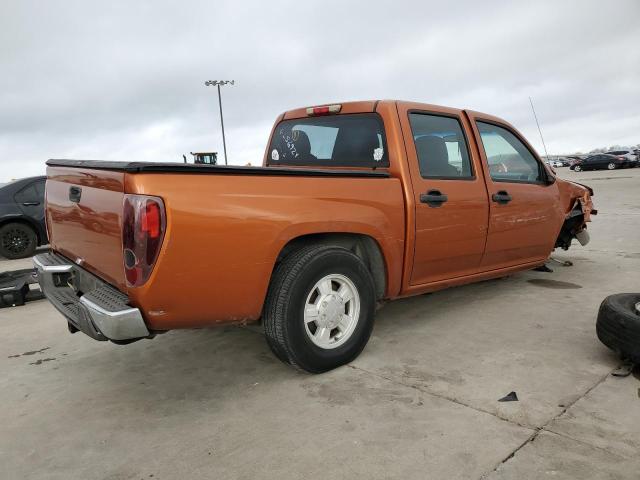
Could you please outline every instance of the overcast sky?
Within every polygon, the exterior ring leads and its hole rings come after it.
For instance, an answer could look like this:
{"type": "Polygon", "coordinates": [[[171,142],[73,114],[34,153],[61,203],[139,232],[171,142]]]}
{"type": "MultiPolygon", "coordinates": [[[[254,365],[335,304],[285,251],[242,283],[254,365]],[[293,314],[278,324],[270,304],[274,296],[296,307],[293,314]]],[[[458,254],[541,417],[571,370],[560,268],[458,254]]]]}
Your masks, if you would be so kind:
{"type": "Polygon", "coordinates": [[[640,143],[640,0],[491,2],[487,1],[280,1],[52,1],[0,0],[0,182],[17,177],[44,173],[44,161],[49,158],[180,161],[184,152],[222,150],[216,88],[203,86],[206,79],[235,79],[236,85],[224,87],[223,102],[230,164],[260,163],[273,119],[286,109],[344,100],[397,98],[478,110],[504,118],[517,126],[541,153],[543,149],[527,97],[533,97],[549,153],[586,151],[599,146],[640,143]]]}

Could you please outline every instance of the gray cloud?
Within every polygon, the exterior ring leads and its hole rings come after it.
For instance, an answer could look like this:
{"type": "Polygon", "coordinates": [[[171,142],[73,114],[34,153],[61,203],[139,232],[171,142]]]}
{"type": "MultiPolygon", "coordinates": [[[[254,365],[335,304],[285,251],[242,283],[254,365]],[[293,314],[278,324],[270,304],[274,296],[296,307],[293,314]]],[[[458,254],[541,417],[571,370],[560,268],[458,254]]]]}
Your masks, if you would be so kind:
{"type": "Polygon", "coordinates": [[[259,163],[273,118],[286,109],[325,102],[374,98],[399,98],[480,110],[511,120],[538,148],[542,148],[527,99],[533,96],[549,150],[558,153],[614,144],[640,143],[640,4],[637,0],[597,1],[480,2],[474,1],[440,2],[397,1],[249,2],[116,2],[4,0],[0,10],[0,180],[43,172],[46,158],[94,158],[120,160],[179,160],[188,150],[222,150],[215,90],[202,84],[207,79],[234,78],[237,85],[224,88],[223,100],[230,158],[233,163],[259,163]]]}

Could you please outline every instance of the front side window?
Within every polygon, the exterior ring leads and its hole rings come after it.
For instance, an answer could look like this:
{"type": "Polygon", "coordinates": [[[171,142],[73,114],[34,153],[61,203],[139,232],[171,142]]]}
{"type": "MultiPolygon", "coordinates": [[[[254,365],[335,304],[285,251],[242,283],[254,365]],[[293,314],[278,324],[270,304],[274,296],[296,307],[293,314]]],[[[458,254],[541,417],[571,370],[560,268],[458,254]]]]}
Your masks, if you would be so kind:
{"type": "Polygon", "coordinates": [[[285,120],[277,125],[268,152],[268,164],[308,166],[363,167],[388,167],[389,163],[382,122],[377,114],[353,114],[345,115],[324,116],[290,120],[285,120]]]}
{"type": "Polygon", "coordinates": [[[473,178],[467,146],[460,123],[457,119],[450,117],[419,113],[410,113],[409,118],[420,169],[421,177],[426,178],[456,179],[465,178],[473,178]]]}
{"type": "Polygon", "coordinates": [[[542,181],[542,167],[529,150],[515,135],[505,128],[482,122],[477,122],[478,127],[488,163],[491,178],[496,181],[511,182],[536,183],[542,181]]]}

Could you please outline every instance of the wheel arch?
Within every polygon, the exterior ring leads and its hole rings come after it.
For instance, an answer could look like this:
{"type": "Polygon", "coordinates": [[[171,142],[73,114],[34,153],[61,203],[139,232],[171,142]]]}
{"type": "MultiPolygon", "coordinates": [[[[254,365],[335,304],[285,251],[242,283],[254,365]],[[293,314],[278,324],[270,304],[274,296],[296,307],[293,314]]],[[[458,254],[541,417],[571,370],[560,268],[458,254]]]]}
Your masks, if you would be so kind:
{"type": "Polygon", "coordinates": [[[331,245],[344,248],[352,252],[356,255],[364,262],[371,274],[375,285],[376,297],[379,300],[387,296],[388,278],[388,266],[382,249],[378,241],[369,235],[359,233],[334,232],[330,233],[316,233],[301,235],[290,240],[283,246],[278,255],[272,273],[272,277],[275,269],[284,258],[291,253],[303,247],[314,244],[321,245],[331,245]]]}

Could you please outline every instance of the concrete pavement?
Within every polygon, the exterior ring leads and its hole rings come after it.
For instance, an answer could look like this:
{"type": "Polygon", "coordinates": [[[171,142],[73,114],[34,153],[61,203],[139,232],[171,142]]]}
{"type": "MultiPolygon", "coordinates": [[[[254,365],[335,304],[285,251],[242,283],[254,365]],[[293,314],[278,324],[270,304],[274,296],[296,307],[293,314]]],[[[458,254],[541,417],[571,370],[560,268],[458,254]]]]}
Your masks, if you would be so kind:
{"type": "MultiPolygon", "coordinates": [[[[636,377],[618,378],[609,375],[620,363],[595,337],[595,318],[600,301],[610,293],[640,290],[640,169],[575,173],[561,168],[559,174],[593,186],[599,214],[590,227],[592,243],[556,255],[574,261],[572,268],[553,264],[554,273],[530,272],[390,303],[378,312],[374,333],[364,353],[350,365],[317,377],[297,372],[274,359],[257,327],[173,332],[126,346],[95,342],[82,334],[68,335],[64,319],[44,300],[0,312],[0,479],[163,479],[186,478],[244,479],[387,478],[418,479],[640,478],[640,382],[636,377]],[[519,402],[496,402],[510,391],[517,391],[519,402]]],[[[23,268],[29,261],[0,261],[0,270],[23,268]]]]}

